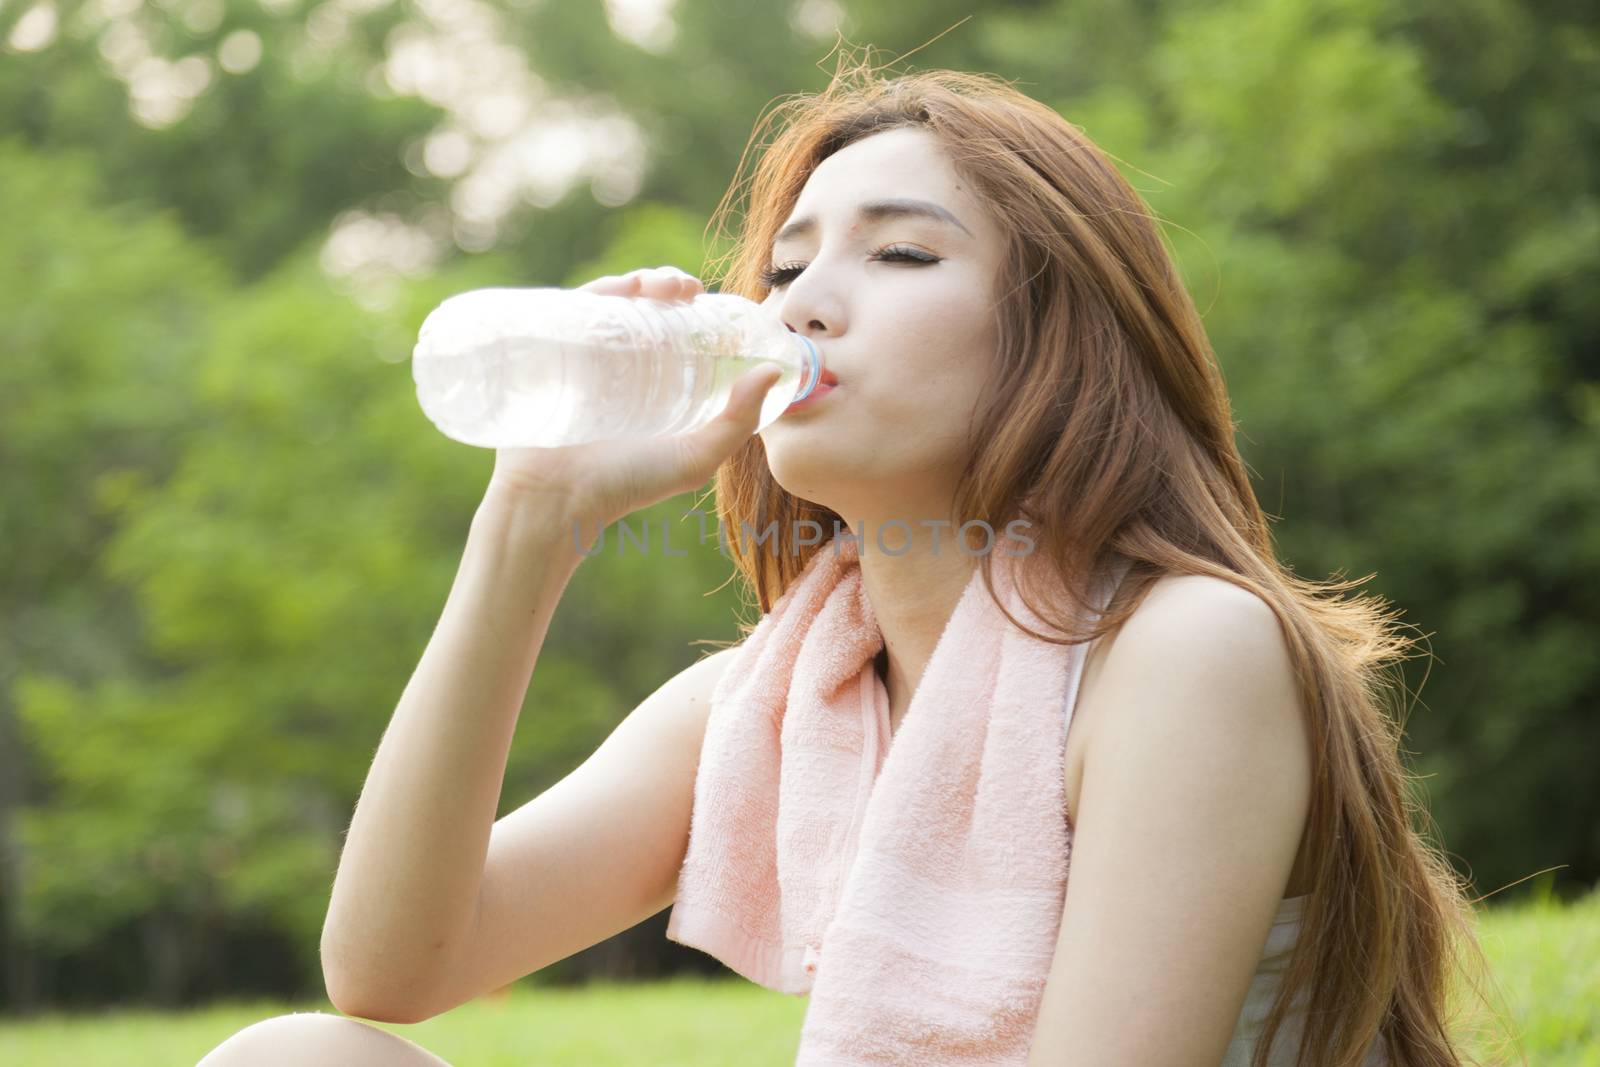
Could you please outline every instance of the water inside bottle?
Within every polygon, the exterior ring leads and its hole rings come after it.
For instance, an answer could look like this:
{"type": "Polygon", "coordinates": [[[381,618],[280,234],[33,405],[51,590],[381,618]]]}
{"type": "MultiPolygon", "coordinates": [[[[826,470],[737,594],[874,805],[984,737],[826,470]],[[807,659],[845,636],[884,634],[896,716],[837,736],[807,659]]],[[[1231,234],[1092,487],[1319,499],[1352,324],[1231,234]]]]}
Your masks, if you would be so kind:
{"type": "Polygon", "coordinates": [[[626,436],[654,436],[681,432],[710,420],[724,409],[734,382],[745,373],[775,361],[784,372],[763,398],[757,429],[764,428],[782,414],[800,386],[801,367],[755,354],[701,353],[701,358],[680,364],[650,358],[645,352],[595,344],[561,344],[561,352],[550,352],[551,342],[503,340],[466,356],[418,362],[418,372],[435,406],[429,413],[441,430],[455,440],[481,447],[551,447],[626,436]],[[681,383],[662,379],[674,373],[684,375],[681,383]]]}
{"type": "Polygon", "coordinates": [[[618,437],[675,434],[703,424],[722,411],[736,378],[765,363],[776,363],[783,374],[763,398],[757,429],[770,425],[792,401],[812,364],[796,356],[795,340],[775,322],[758,329],[751,317],[772,317],[748,301],[723,294],[701,294],[694,303],[633,301],[563,291],[500,289],[475,290],[449,298],[424,320],[412,358],[419,398],[428,416],[447,437],[480,447],[550,447],[618,437]]]}

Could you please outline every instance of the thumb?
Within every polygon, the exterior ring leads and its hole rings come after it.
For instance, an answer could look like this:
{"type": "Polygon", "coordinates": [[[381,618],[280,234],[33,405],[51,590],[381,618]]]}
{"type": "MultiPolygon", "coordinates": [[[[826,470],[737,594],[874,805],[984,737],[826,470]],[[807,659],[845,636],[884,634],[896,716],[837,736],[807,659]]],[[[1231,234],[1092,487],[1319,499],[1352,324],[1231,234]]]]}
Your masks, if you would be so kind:
{"type": "Polygon", "coordinates": [[[730,451],[754,433],[759,422],[761,409],[771,389],[782,375],[782,369],[772,364],[765,364],[745,373],[734,382],[723,411],[701,429],[720,443],[725,443],[730,451]]]}
{"type": "Polygon", "coordinates": [[[698,468],[713,469],[749,439],[756,430],[762,406],[770,390],[782,375],[782,368],[768,364],[747,372],[735,381],[723,411],[699,429],[681,436],[680,440],[693,456],[692,465],[698,468]]]}
{"type": "Polygon", "coordinates": [[[719,418],[727,418],[743,430],[745,437],[754,432],[759,421],[761,409],[771,389],[782,376],[781,368],[768,364],[756,368],[735,381],[728,402],[719,418]]]}

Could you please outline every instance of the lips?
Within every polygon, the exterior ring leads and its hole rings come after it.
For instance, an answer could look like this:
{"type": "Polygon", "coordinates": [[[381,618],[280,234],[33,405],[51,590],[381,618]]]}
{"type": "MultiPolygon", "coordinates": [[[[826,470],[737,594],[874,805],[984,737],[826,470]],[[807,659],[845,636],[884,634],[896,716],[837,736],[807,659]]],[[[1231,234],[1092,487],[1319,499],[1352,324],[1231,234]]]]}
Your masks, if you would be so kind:
{"type": "Polygon", "coordinates": [[[791,403],[785,410],[789,411],[804,410],[821,401],[833,392],[836,387],[835,384],[820,380],[818,384],[805,398],[791,403]]]}
{"type": "Polygon", "coordinates": [[[818,384],[832,386],[838,384],[838,378],[829,368],[823,367],[819,375],[818,384]]]}

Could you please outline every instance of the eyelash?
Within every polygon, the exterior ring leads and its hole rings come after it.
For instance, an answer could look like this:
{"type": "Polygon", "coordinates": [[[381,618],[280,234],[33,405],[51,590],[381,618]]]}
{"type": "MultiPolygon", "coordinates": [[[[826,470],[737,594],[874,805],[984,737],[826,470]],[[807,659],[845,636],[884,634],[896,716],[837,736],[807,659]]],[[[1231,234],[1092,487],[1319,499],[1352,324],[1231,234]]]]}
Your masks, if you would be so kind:
{"type": "MultiPolygon", "coordinates": [[[[902,246],[891,245],[877,250],[871,254],[873,258],[891,262],[909,262],[929,264],[940,262],[939,258],[911,250],[902,246]]],[[[763,287],[770,290],[794,280],[804,268],[803,264],[799,267],[792,265],[772,266],[762,270],[760,280],[763,287]]]]}

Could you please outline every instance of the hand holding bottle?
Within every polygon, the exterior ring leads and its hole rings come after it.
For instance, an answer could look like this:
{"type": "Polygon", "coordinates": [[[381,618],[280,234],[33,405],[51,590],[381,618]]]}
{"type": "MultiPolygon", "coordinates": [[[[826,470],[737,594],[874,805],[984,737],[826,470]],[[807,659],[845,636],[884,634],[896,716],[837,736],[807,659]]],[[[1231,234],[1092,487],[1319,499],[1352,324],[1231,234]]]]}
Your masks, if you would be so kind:
{"type": "MultiPolygon", "coordinates": [[[[699,428],[673,435],[628,437],[548,448],[498,448],[490,488],[552,509],[566,518],[605,525],[662,499],[700,487],[757,429],[764,397],[783,375],[782,368],[765,364],[737,378],[722,413],[699,428]]],[[[699,279],[670,266],[600,277],[579,287],[580,291],[635,298],[688,302],[705,290],[699,279]]]]}

